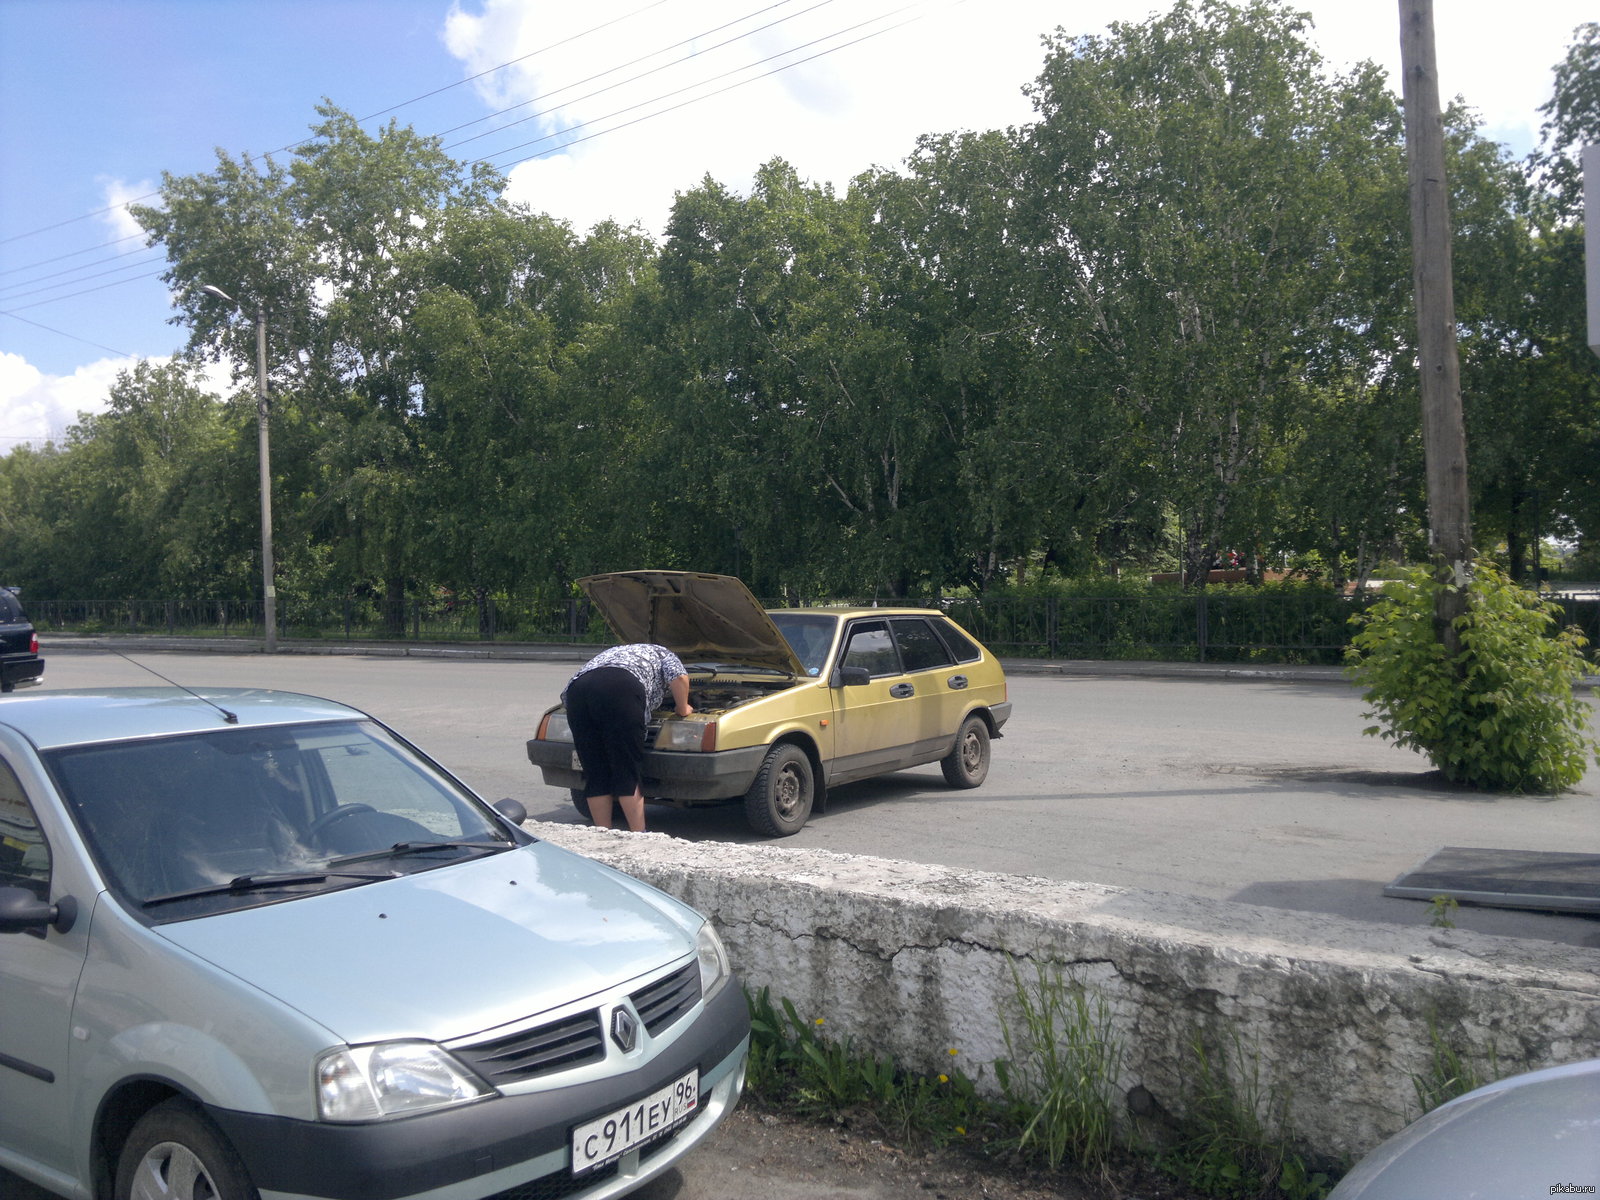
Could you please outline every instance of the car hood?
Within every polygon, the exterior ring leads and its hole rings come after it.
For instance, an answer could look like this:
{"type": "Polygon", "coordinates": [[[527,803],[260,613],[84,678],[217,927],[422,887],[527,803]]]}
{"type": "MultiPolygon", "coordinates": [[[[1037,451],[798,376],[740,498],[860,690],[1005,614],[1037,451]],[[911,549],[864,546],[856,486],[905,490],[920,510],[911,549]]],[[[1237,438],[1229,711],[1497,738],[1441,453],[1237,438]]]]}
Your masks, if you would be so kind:
{"type": "Polygon", "coordinates": [[[1600,1174],[1600,1059],[1592,1059],[1511,1077],[1482,1087],[1427,1113],[1370,1153],[1337,1185],[1329,1200],[1499,1200],[1514,1196],[1555,1195],[1559,1184],[1593,1185],[1600,1174]]]}
{"type": "Polygon", "coordinates": [[[740,580],[730,576],[672,571],[630,571],[591,576],[578,580],[579,586],[600,611],[614,634],[624,642],[649,642],[667,647],[687,662],[710,661],[741,664],[778,670],[797,676],[805,674],[801,663],[760,604],[740,580]]]}
{"type": "Polygon", "coordinates": [[[301,1012],[351,1045],[400,1037],[446,1041],[480,1032],[593,995],[693,954],[699,918],[690,908],[613,870],[545,843],[373,884],[161,926],[159,935],[301,1012]]]}

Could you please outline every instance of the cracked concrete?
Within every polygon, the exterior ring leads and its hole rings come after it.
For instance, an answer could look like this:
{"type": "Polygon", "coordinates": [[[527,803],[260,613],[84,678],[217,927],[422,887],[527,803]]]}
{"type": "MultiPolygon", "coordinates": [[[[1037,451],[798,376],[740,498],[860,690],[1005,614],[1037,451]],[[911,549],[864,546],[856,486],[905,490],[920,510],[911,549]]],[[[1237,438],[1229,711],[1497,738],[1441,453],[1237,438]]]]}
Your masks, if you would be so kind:
{"type": "Polygon", "coordinates": [[[1444,929],[1380,924],[1191,896],[962,870],[818,850],[689,842],[657,834],[636,835],[563,824],[529,822],[529,831],[659,886],[713,917],[746,984],[792,1001],[805,1019],[824,1019],[826,1031],[930,1074],[957,1065],[989,1092],[997,1089],[992,1063],[1005,1053],[1005,1024],[1018,1031],[1015,970],[1030,984],[1042,966],[1103,996],[1123,1052],[1120,1084],[1168,1112],[1182,1113],[1195,1070],[1195,1041],[1242,1086],[1250,1077],[1283,1106],[1285,1129],[1307,1151],[1331,1158],[1360,1155],[1417,1114],[1413,1077],[1428,1074],[1433,1030],[1485,1078],[1600,1055],[1600,950],[1444,929]]]}

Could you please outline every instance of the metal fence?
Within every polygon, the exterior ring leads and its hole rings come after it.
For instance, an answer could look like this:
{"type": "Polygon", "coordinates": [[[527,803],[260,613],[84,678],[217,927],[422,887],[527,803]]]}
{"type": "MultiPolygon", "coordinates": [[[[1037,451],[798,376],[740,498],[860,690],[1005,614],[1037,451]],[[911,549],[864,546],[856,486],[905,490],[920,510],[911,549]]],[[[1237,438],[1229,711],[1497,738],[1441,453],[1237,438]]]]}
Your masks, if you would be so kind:
{"type": "MultiPolygon", "coordinates": [[[[867,601],[880,606],[939,607],[1001,656],[1074,659],[1338,664],[1352,632],[1351,618],[1371,605],[1377,596],[1305,591],[1285,592],[1217,589],[1144,595],[889,601],[867,601]]],[[[378,598],[339,597],[313,603],[278,600],[279,636],[286,639],[442,643],[471,642],[605,644],[612,640],[604,622],[585,598],[511,594],[466,598],[444,595],[417,596],[391,603],[378,598]]],[[[259,604],[173,600],[137,601],[56,601],[29,597],[26,609],[39,632],[112,633],[222,638],[262,636],[262,616],[259,604]]],[[[1600,646],[1600,594],[1551,597],[1564,611],[1564,624],[1578,625],[1594,647],[1600,646]]],[[[802,607],[844,603],[838,600],[800,600],[802,607]]],[[[795,606],[793,598],[769,607],[795,606]]]]}
{"type": "MultiPolygon", "coordinates": [[[[586,600],[517,595],[484,597],[481,601],[438,596],[410,597],[397,601],[341,596],[321,601],[293,601],[279,594],[277,605],[278,637],[309,640],[432,642],[495,641],[513,642],[607,642],[609,634],[586,600]]],[[[258,602],[165,600],[59,601],[29,597],[25,607],[39,632],[59,631],[92,634],[134,634],[197,637],[262,637],[264,616],[258,602]]]]}

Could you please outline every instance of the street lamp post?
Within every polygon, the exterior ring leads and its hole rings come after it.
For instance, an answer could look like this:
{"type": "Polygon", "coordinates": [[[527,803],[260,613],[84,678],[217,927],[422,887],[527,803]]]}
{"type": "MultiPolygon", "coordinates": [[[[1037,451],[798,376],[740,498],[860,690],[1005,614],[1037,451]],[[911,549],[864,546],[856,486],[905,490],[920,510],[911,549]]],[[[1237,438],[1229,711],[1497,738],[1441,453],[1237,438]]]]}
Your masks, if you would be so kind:
{"type": "MultiPolygon", "coordinates": [[[[264,306],[258,303],[255,315],[257,354],[257,408],[260,509],[264,631],[264,652],[275,653],[277,640],[273,545],[269,429],[269,405],[266,358],[266,323],[264,306]]],[[[203,285],[203,291],[232,305],[242,312],[244,307],[222,290],[211,285],[203,285]]]]}

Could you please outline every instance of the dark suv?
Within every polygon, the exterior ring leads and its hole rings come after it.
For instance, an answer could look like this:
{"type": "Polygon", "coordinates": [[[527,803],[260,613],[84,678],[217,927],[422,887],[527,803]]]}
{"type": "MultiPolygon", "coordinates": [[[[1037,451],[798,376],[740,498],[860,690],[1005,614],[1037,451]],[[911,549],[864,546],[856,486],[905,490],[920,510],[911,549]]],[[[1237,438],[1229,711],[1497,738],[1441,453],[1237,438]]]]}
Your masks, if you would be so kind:
{"type": "Polygon", "coordinates": [[[45,663],[38,653],[39,647],[37,636],[33,626],[24,613],[18,598],[11,588],[0,587],[0,692],[12,692],[16,687],[36,685],[41,681],[45,663]]]}

